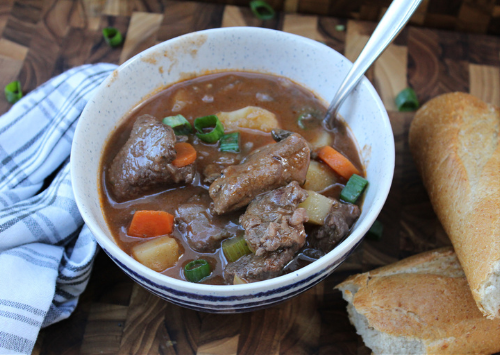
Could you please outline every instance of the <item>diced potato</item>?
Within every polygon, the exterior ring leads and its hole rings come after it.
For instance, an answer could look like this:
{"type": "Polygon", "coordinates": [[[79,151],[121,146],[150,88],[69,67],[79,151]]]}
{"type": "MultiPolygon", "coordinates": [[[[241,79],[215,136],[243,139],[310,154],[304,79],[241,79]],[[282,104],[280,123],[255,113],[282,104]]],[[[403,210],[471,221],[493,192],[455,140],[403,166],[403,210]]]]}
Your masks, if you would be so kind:
{"type": "Polygon", "coordinates": [[[279,125],[275,115],[271,112],[262,108],[253,106],[248,106],[246,107],[235,111],[227,112],[221,112],[216,114],[222,124],[223,124],[226,131],[230,131],[239,128],[244,128],[260,130],[265,132],[269,132],[274,129],[279,127],[279,125]]]}
{"type": "Polygon", "coordinates": [[[298,207],[301,207],[305,209],[309,218],[309,222],[314,224],[323,225],[326,217],[330,211],[333,204],[333,200],[318,193],[313,191],[308,191],[308,198],[304,202],[300,203],[298,207]]]}
{"type": "Polygon", "coordinates": [[[307,190],[317,191],[321,191],[334,184],[337,183],[337,178],[335,174],[330,167],[325,164],[315,161],[311,161],[308,169],[306,177],[306,181],[303,188],[307,190]]]}
{"type": "Polygon", "coordinates": [[[320,134],[311,141],[310,144],[313,150],[316,150],[321,148],[325,146],[330,146],[333,144],[333,140],[331,135],[328,132],[322,131],[322,133],[320,134]]]}
{"type": "Polygon", "coordinates": [[[177,241],[173,238],[166,236],[157,238],[135,245],[132,249],[132,256],[139,262],[153,270],[159,272],[175,265],[181,255],[177,241]]]}
{"type": "Polygon", "coordinates": [[[233,284],[233,285],[242,284],[246,284],[249,283],[245,280],[236,275],[234,275],[233,284]]]}

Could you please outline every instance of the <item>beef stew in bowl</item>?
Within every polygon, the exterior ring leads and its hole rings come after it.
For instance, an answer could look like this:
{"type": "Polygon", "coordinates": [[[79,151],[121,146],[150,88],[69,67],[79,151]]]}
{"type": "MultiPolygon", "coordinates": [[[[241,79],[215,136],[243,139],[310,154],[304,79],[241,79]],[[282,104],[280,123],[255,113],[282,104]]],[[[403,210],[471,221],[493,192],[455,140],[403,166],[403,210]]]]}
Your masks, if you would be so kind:
{"type": "MultiPolygon", "coordinates": [[[[209,30],[191,33],[161,43],[142,52],[123,64],[102,83],[83,111],[76,129],[71,152],[71,172],[74,195],[82,216],[103,251],[130,277],[139,285],[163,299],[181,306],[206,312],[225,313],[245,312],[265,308],[284,301],[301,293],[328,277],[356,248],[379,213],[387,197],[391,185],[394,168],[394,140],[390,122],[382,101],[369,81],[365,77],[342,105],[341,112],[358,144],[358,149],[365,176],[371,185],[363,194],[362,210],[348,236],[331,251],[316,260],[315,255],[303,255],[316,261],[273,278],[239,285],[215,285],[191,282],[167,276],[140,263],[117,245],[104,212],[101,159],[112,134],[126,127],[125,118],[163,88],[209,73],[219,73],[223,71],[266,73],[286,78],[311,90],[323,99],[331,98],[352,65],[344,56],[319,42],[280,31],[251,27],[235,27],[209,30]]],[[[317,185],[309,184],[311,178],[301,188],[310,191],[331,182],[323,173],[325,167],[314,156],[309,165],[319,166],[317,185]]],[[[220,175],[219,166],[240,164],[229,151],[216,164],[205,172],[214,180],[220,175]]],[[[164,247],[172,251],[172,260],[185,251],[180,243],[177,253],[165,243],[164,247]]],[[[191,217],[198,215],[205,204],[192,200],[199,209],[192,209],[191,217]]],[[[122,208],[133,202],[139,202],[146,197],[137,197],[120,203],[122,208]]],[[[237,124],[230,114],[226,126],[227,134],[232,134],[228,127],[237,124]]],[[[143,194],[150,196],[163,194],[155,187],[143,194]]],[[[162,214],[161,207],[148,210],[138,205],[137,209],[162,214]]],[[[233,109],[222,108],[215,113],[240,111],[240,106],[233,109]]],[[[288,133],[279,131],[273,135],[279,140],[285,138],[288,133]]],[[[152,249],[139,248],[138,253],[145,254],[152,249]]],[[[214,260],[207,254],[205,258],[208,264],[214,260]]],[[[158,115],[155,119],[160,123],[165,116],[158,115]]],[[[304,225],[306,233],[311,225],[308,221],[304,225]]],[[[158,237],[158,243],[172,236],[158,237]]],[[[124,135],[123,142],[128,140],[130,131],[124,135]]],[[[210,115],[210,112],[201,112],[200,116],[210,115]]],[[[268,142],[274,142],[272,131],[268,142]]],[[[196,269],[199,265],[195,262],[190,268],[196,269]]],[[[312,214],[309,218],[322,218],[312,214]]],[[[200,150],[198,156],[206,154],[200,150]]],[[[161,223],[160,230],[166,226],[161,223]]],[[[127,223],[131,223],[129,214],[127,223]]]]}
{"type": "Polygon", "coordinates": [[[146,266],[165,275],[182,280],[210,284],[239,284],[265,280],[292,272],[325,255],[346,237],[360,214],[361,193],[366,181],[362,178],[365,174],[355,143],[344,125],[332,133],[324,129],[321,121],[326,109],[322,101],[311,92],[288,79],[274,75],[246,72],[220,72],[180,82],[170,86],[138,105],[108,139],[101,161],[101,197],[103,213],[113,237],[120,248],[146,266]]]}

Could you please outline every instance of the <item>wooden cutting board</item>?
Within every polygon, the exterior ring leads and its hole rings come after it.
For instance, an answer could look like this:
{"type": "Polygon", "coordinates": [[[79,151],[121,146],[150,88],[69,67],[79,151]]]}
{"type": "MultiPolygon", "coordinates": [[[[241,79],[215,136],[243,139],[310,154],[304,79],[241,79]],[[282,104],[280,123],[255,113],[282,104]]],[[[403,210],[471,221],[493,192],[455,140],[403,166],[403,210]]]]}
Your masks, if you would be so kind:
{"type": "MultiPolygon", "coordinates": [[[[500,39],[496,37],[407,27],[367,73],[383,100],[390,116],[396,142],[396,167],[392,188],[386,204],[379,218],[385,227],[381,241],[364,241],[354,254],[325,281],[301,295],[278,306],[257,312],[232,315],[212,315],[184,309],[161,300],[136,285],[103,253],[98,254],[89,283],[74,314],[68,319],[41,331],[33,354],[327,354],[371,354],[348,321],[344,300],[333,287],[351,274],[370,270],[414,254],[450,244],[433,211],[409,152],[407,136],[413,113],[398,113],[392,101],[398,92],[408,86],[414,87],[422,104],[438,94],[464,90],[500,107],[500,39]]],[[[211,28],[246,25],[272,28],[305,36],[322,42],[354,60],[375,27],[375,23],[282,13],[274,20],[261,21],[253,17],[249,9],[216,4],[151,0],[122,2],[113,1],[117,8],[106,9],[106,16],[93,10],[96,0],[73,1],[69,0],[1,0],[0,8],[0,87],[15,79],[20,79],[25,92],[30,91],[50,78],[72,67],[86,63],[109,62],[118,64],[154,44],[189,32],[211,28]],[[105,44],[100,32],[106,26],[116,26],[127,37],[122,48],[112,49],[105,44]],[[126,16],[116,15],[123,13],[122,4],[128,5],[126,16]],[[344,25],[346,30],[338,30],[338,25],[344,25]]],[[[0,114],[9,109],[10,105],[0,97],[0,114]]]]}

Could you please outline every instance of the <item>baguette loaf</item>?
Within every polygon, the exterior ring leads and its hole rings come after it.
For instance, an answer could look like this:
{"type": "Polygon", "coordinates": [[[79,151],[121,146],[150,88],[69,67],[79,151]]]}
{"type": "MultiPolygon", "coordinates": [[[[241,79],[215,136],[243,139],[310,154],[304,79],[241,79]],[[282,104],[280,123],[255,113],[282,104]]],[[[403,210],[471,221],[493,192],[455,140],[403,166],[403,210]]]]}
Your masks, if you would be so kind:
{"type": "Polygon", "coordinates": [[[453,93],[439,96],[425,104],[417,113],[410,128],[409,141],[411,151],[437,216],[451,240],[466,276],[474,298],[481,312],[489,318],[500,317],[500,145],[499,141],[500,121],[500,109],[464,93],[453,93]]]}
{"type": "Polygon", "coordinates": [[[500,351],[500,319],[490,320],[483,316],[476,306],[464,275],[454,251],[449,247],[417,255],[388,266],[366,273],[352,276],[335,288],[342,290],[344,299],[349,303],[347,307],[350,319],[365,343],[376,354],[491,354],[500,351]]]}

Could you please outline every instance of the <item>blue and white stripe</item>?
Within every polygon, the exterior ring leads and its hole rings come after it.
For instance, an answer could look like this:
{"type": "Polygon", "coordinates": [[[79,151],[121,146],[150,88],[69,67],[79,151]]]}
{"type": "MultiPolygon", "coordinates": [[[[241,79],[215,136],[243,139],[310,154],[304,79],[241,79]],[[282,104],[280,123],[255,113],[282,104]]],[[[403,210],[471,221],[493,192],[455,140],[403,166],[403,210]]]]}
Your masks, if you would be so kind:
{"type": "Polygon", "coordinates": [[[329,276],[357,247],[361,243],[360,239],[353,247],[344,251],[343,254],[321,269],[309,276],[291,283],[284,286],[272,288],[258,292],[245,294],[245,295],[213,296],[203,293],[188,292],[157,283],[135,271],[130,268],[115,257],[107,250],[102,248],[118,266],[136,282],[147,290],[161,298],[177,305],[199,311],[217,313],[233,313],[253,311],[263,309],[282,302],[303,292],[311,288],[329,276]]]}
{"type": "Polygon", "coordinates": [[[70,177],[69,156],[74,132],[80,114],[97,87],[117,66],[110,64],[82,65],[52,79],[29,94],[11,108],[9,112],[0,117],[0,354],[31,354],[40,329],[68,317],[75,308],[79,297],[88,283],[97,245],[88,228],[84,226],[74,198],[70,177]],[[59,171],[47,189],[40,191],[46,178],[59,168],[59,171]]]}

